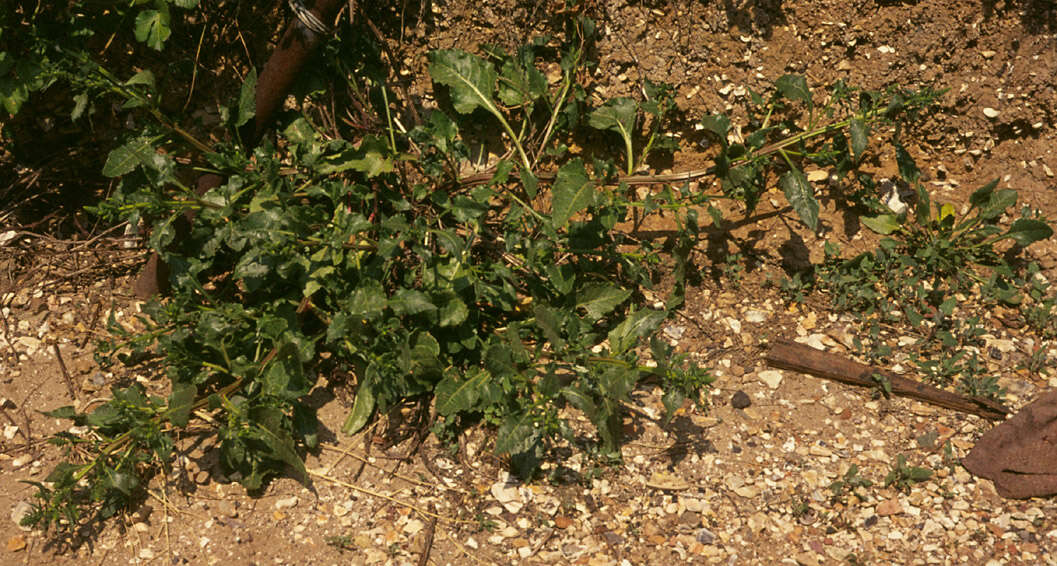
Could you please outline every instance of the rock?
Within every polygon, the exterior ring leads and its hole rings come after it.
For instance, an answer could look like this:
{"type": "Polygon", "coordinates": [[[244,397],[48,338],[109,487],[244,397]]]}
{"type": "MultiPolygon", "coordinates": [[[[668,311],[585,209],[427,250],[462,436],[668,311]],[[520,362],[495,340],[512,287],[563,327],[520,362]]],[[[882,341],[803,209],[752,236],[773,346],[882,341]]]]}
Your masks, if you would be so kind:
{"type": "Polygon", "coordinates": [[[25,549],[27,545],[25,538],[21,535],[14,535],[7,540],[6,548],[8,552],[18,552],[25,549]]]}
{"type": "Polygon", "coordinates": [[[739,390],[731,397],[731,406],[736,409],[743,409],[751,405],[751,400],[747,394],[743,390],[739,390]]]}
{"type": "Polygon", "coordinates": [[[280,498],[275,502],[274,507],[276,510],[280,510],[292,508],[296,506],[299,502],[298,496],[291,496],[286,498],[280,498]]]}
{"type": "Polygon", "coordinates": [[[705,545],[709,545],[714,543],[717,539],[716,535],[706,528],[702,528],[697,530],[695,534],[695,540],[700,543],[705,545]]]}
{"type": "Polygon", "coordinates": [[[22,526],[21,522],[24,517],[32,512],[33,508],[29,502],[25,501],[21,501],[12,507],[10,516],[13,522],[17,525],[19,525],[22,530],[28,531],[32,530],[28,527],[22,526]]]}
{"type": "Polygon", "coordinates": [[[989,107],[985,107],[982,111],[987,118],[994,119],[1001,115],[999,111],[989,107]]]}
{"type": "Polygon", "coordinates": [[[701,526],[701,517],[699,513],[688,511],[679,516],[679,522],[680,526],[693,529],[701,526]]]}
{"type": "Polygon", "coordinates": [[[783,376],[782,372],[779,370],[763,370],[758,372],[757,373],[757,377],[771,389],[777,389],[781,383],[783,376]]]}
{"type": "Polygon", "coordinates": [[[511,476],[507,476],[503,479],[495,483],[491,486],[490,491],[494,498],[508,511],[516,514],[522,509],[523,505],[520,495],[517,482],[511,476]]]}
{"type": "Polygon", "coordinates": [[[573,520],[563,515],[559,515],[554,518],[554,524],[556,528],[561,529],[565,529],[573,525],[573,520]]]}
{"type": "Polygon", "coordinates": [[[882,502],[877,505],[875,511],[876,515],[882,517],[902,514],[904,510],[899,500],[895,499],[890,499],[882,502]]]}

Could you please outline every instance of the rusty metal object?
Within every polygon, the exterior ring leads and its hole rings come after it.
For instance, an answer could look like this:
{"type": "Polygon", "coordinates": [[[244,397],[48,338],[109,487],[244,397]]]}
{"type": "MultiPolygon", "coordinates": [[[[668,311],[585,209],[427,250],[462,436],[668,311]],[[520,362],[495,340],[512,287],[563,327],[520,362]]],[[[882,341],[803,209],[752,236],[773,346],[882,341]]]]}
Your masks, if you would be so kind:
{"type": "Polygon", "coordinates": [[[1046,497],[1057,495],[1057,392],[1050,391],[1042,394],[1033,402],[1020,410],[1016,415],[984,434],[962,462],[968,471],[977,476],[992,480],[998,494],[1003,497],[1012,498],[1046,497]]]}
{"type": "MultiPolygon", "coordinates": [[[[254,120],[246,124],[239,133],[245,146],[254,147],[267,132],[298,74],[311,54],[323,39],[322,35],[296,17],[290,21],[283,35],[259,76],[255,94],[256,111],[254,120]]],[[[169,268],[157,253],[152,253],[139,277],[133,284],[133,291],[138,298],[145,299],[159,293],[167,293],[170,289],[169,268]]],[[[317,0],[310,11],[320,22],[331,22],[346,0],[317,0]]],[[[212,174],[206,174],[198,178],[195,191],[200,195],[222,184],[225,178],[212,174]]],[[[189,214],[173,223],[177,233],[177,241],[186,237],[195,215],[189,214]]]]}

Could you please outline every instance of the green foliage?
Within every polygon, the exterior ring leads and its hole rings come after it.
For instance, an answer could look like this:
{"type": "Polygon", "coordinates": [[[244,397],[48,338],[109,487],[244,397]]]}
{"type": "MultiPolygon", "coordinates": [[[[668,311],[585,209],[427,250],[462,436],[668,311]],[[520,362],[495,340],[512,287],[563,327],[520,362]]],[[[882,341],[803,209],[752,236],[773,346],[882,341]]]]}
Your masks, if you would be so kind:
{"type": "Polygon", "coordinates": [[[908,465],[904,454],[899,454],[892,468],[886,476],[884,482],[885,487],[893,486],[902,491],[909,491],[914,484],[926,481],[931,478],[933,472],[930,469],[908,465]]]}
{"type": "Polygon", "coordinates": [[[829,488],[833,494],[833,498],[841,498],[846,493],[853,493],[860,488],[867,488],[873,485],[873,481],[863,478],[859,473],[859,467],[855,464],[851,464],[841,479],[836,480],[829,485],[829,488]]]}

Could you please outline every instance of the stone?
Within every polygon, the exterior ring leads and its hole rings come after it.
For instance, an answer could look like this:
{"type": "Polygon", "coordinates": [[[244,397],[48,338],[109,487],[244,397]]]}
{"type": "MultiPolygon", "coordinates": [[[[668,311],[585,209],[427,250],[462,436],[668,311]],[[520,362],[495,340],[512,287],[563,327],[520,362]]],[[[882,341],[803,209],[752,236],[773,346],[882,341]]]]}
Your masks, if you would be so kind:
{"type": "Polygon", "coordinates": [[[771,389],[776,389],[780,386],[783,376],[782,372],[779,370],[763,370],[758,372],[757,373],[757,377],[771,389]]]}
{"type": "Polygon", "coordinates": [[[731,406],[736,409],[745,409],[751,405],[751,400],[747,394],[743,390],[739,390],[731,397],[731,406]]]}
{"type": "Polygon", "coordinates": [[[900,501],[896,499],[890,499],[882,502],[877,505],[875,511],[877,515],[882,517],[902,514],[904,510],[900,501]]]}

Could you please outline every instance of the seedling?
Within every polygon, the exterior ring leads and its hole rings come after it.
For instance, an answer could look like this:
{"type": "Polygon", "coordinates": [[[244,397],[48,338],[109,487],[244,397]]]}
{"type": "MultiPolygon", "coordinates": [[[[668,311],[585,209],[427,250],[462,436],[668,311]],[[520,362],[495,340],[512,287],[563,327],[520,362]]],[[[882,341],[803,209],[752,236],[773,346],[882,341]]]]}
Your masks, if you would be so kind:
{"type": "Polygon", "coordinates": [[[926,481],[933,475],[932,470],[925,468],[907,465],[905,455],[900,454],[892,468],[885,478],[884,483],[885,487],[893,486],[902,491],[909,491],[914,484],[926,481]]]}

